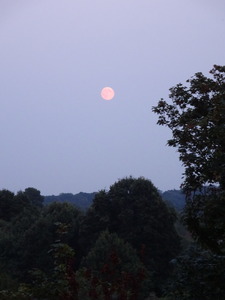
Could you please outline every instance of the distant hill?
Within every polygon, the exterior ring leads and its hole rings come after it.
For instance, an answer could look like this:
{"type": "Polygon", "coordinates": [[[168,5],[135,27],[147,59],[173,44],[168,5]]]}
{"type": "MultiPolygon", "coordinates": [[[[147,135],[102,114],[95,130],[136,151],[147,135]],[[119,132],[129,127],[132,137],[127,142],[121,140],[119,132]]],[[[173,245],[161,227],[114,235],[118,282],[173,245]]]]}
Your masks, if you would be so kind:
{"type": "Polygon", "coordinates": [[[87,210],[90,205],[91,205],[96,193],[95,192],[91,193],[85,193],[81,192],[75,195],[71,193],[61,193],[60,195],[56,196],[55,195],[47,196],[44,197],[44,204],[49,204],[53,202],[68,202],[74,205],[83,210],[87,210]]]}
{"type": "Polygon", "coordinates": [[[180,191],[182,190],[170,190],[163,192],[161,195],[163,200],[167,203],[172,206],[178,211],[184,210],[183,209],[185,205],[185,195],[180,191]]]}
{"type": "MultiPolygon", "coordinates": [[[[53,195],[44,197],[44,204],[49,204],[53,202],[68,202],[75,205],[81,209],[83,210],[87,210],[92,203],[95,196],[96,192],[91,193],[87,193],[81,192],[77,194],[67,193],[61,193],[61,194],[57,196],[53,195]]],[[[185,203],[185,195],[179,190],[169,190],[164,192],[160,192],[161,195],[163,200],[170,205],[174,207],[177,211],[181,211],[184,207],[185,203]]]]}

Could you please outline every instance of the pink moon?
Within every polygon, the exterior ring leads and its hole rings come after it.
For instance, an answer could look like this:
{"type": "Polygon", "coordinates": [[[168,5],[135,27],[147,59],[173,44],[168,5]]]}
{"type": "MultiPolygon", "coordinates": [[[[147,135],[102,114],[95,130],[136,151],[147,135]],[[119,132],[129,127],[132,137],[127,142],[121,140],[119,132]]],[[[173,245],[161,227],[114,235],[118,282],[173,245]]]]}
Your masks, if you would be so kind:
{"type": "Polygon", "coordinates": [[[114,90],[110,87],[104,87],[101,91],[101,97],[105,100],[112,100],[115,94],[114,90]]]}

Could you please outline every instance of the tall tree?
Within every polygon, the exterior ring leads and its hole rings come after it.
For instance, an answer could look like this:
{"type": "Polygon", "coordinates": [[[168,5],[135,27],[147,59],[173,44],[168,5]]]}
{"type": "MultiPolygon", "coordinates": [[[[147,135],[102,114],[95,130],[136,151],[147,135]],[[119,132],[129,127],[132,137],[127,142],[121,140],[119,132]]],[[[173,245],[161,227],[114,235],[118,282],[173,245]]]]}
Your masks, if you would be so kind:
{"type": "Polygon", "coordinates": [[[167,126],[172,132],[172,138],[168,140],[168,146],[177,147],[181,161],[185,168],[184,177],[184,181],[182,187],[186,195],[186,211],[185,220],[192,234],[204,245],[216,252],[221,253],[225,252],[225,189],[225,66],[214,65],[209,78],[205,76],[200,72],[195,74],[191,79],[187,80],[188,87],[179,84],[171,88],[168,103],[163,99],[159,101],[157,106],[153,107],[153,112],[159,115],[157,124],[167,126]]]}
{"type": "Polygon", "coordinates": [[[120,238],[129,243],[136,249],[139,256],[150,271],[155,273],[155,280],[159,282],[168,275],[169,267],[169,261],[177,255],[179,251],[179,239],[174,228],[175,216],[171,213],[154,186],[150,181],[144,178],[136,178],[129,177],[120,180],[111,186],[108,192],[104,191],[100,191],[96,196],[91,207],[87,213],[81,228],[81,237],[84,241],[83,245],[85,245],[87,251],[92,247],[101,231],[108,229],[110,233],[117,233],[120,238]]]}

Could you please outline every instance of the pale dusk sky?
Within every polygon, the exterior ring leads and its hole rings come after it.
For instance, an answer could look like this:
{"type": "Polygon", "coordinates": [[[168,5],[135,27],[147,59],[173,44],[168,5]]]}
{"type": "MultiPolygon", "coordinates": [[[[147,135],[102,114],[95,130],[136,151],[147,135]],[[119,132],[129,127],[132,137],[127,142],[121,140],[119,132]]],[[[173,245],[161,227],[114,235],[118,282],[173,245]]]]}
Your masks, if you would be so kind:
{"type": "Polygon", "coordinates": [[[183,169],[176,151],[165,145],[171,131],[156,124],[157,116],[152,113],[151,109],[161,98],[168,99],[169,88],[179,83],[183,83],[195,73],[200,71],[207,75],[213,64],[225,65],[225,1],[221,0],[54,0],[0,0],[0,135],[1,139],[0,170],[0,189],[8,189],[15,192],[30,187],[38,188],[43,195],[66,193],[91,192],[109,188],[115,181],[126,176],[138,177],[143,176],[151,180],[156,187],[162,190],[178,189],[181,183],[183,169]],[[113,87],[116,96],[110,101],[106,101],[101,98],[101,89],[106,86],[113,87]]]}

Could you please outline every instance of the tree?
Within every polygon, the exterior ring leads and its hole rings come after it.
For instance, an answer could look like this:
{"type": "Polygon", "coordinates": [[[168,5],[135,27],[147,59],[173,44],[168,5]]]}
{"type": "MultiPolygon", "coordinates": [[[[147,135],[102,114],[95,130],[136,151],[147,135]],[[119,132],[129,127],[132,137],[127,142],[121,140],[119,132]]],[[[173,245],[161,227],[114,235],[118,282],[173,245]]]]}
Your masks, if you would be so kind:
{"type": "Polygon", "coordinates": [[[6,224],[2,223],[5,222],[1,220],[0,223],[0,290],[6,288],[12,288],[12,287],[15,283],[13,276],[15,275],[15,270],[17,255],[17,248],[15,245],[15,237],[10,231],[10,227],[6,224]]]}
{"type": "Polygon", "coordinates": [[[117,295],[121,297],[124,295],[124,299],[142,299],[147,296],[151,288],[151,282],[150,275],[138,256],[136,252],[131,245],[125,242],[114,233],[110,233],[106,230],[100,234],[100,235],[94,246],[83,260],[82,266],[86,266],[87,272],[90,272],[89,281],[97,283],[95,286],[89,286],[97,292],[98,290],[106,296],[109,295],[117,295]]]}
{"type": "Polygon", "coordinates": [[[14,214],[14,203],[13,201],[14,197],[14,193],[11,192],[7,190],[1,190],[0,193],[0,219],[7,221],[11,221],[10,220],[14,214]]]}
{"type": "Polygon", "coordinates": [[[48,252],[52,256],[53,264],[52,268],[47,273],[40,269],[33,269],[29,271],[30,279],[30,283],[21,283],[13,287],[9,286],[10,282],[10,278],[8,279],[5,275],[0,273],[0,285],[2,277],[7,284],[4,284],[3,289],[0,289],[0,298],[3,300],[31,300],[29,299],[50,300],[78,300],[78,285],[75,272],[73,270],[74,250],[68,245],[62,242],[63,237],[67,234],[68,226],[59,222],[56,225],[57,230],[56,231],[57,239],[51,246],[48,252]]]}
{"type": "Polygon", "coordinates": [[[34,188],[30,187],[25,189],[24,193],[27,197],[32,205],[34,205],[38,207],[42,207],[44,199],[44,196],[41,195],[40,191],[34,188]]]}
{"type": "MultiPolygon", "coordinates": [[[[21,247],[21,243],[27,230],[35,223],[38,218],[40,214],[40,207],[34,204],[25,192],[20,191],[16,194],[6,190],[2,190],[0,193],[0,260],[1,270],[5,275],[9,274],[13,279],[19,276],[20,272],[21,261],[24,251],[24,247],[21,247]]],[[[34,189],[33,189],[40,196],[40,192],[34,189]]],[[[1,284],[1,278],[0,281],[1,284]]]]}
{"type": "Polygon", "coordinates": [[[21,254],[20,259],[21,263],[20,268],[23,272],[23,279],[26,280],[26,275],[28,270],[33,268],[37,268],[47,271],[51,269],[53,263],[52,258],[47,254],[50,248],[52,243],[57,239],[56,228],[56,224],[61,223],[68,225],[68,232],[64,238],[64,242],[69,244],[69,246],[79,251],[78,246],[79,225],[81,214],[79,210],[74,206],[68,203],[54,203],[42,208],[42,213],[39,218],[37,218],[33,225],[28,229],[24,233],[20,240],[20,248],[21,254]]]}
{"type": "Polygon", "coordinates": [[[170,93],[169,97],[172,102],[168,103],[162,99],[159,101],[157,106],[153,107],[153,112],[159,115],[157,124],[167,126],[172,132],[173,137],[167,141],[168,146],[177,147],[181,161],[185,168],[184,177],[184,181],[182,187],[186,195],[185,221],[194,237],[195,237],[204,245],[208,247],[215,252],[220,253],[225,251],[225,221],[224,217],[225,191],[225,87],[225,66],[214,65],[210,73],[212,77],[208,78],[201,73],[196,73],[189,81],[187,79],[188,87],[179,84],[170,89],[170,93]],[[214,229],[211,226],[213,223],[214,229]]]}
{"type": "Polygon", "coordinates": [[[194,77],[187,81],[190,87],[186,87],[180,84],[170,89],[170,93],[169,97],[172,101],[172,105],[161,99],[157,106],[153,107],[153,111],[159,115],[158,124],[167,126],[172,130],[173,138],[167,141],[169,146],[177,147],[180,154],[180,158],[185,168],[185,180],[183,184],[185,191],[192,191],[200,188],[205,184],[219,184],[220,188],[225,189],[225,97],[225,67],[215,65],[210,72],[214,78],[207,78],[201,73],[196,73],[194,77]]]}
{"type": "Polygon", "coordinates": [[[175,270],[174,274],[170,281],[169,287],[167,291],[168,299],[175,300],[197,300],[201,299],[208,300],[215,299],[222,300],[224,299],[225,289],[224,281],[225,279],[225,257],[212,254],[212,252],[203,250],[195,246],[192,246],[174,260],[175,270]]]}
{"type": "Polygon", "coordinates": [[[179,253],[180,247],[180,240],[174,228],[175,217],[168,208],[161,198],[157,190],[150,181],[142,177],[137,179],[131,177],[120,180],[111,186],[108,192],[102,191],[96,194],[93,204],[87,212],[81,227],[81,243],[85,249],[86,253],[91,249],[102,231],[108,229],[110,233],[116,233],[122,239],[132,245],[137,252],[144,265],[152,272],[154,272],[154,278],[156,285],[162,282],[168,275],[170,268],[169,261],[179,253]]]}
{"type": "Polygon", "coordinates": [[[18,217],[19,214],[23,213],[24,209],[39,208],[43,205],[42,204],[44,197],[40,195],[40,191],[37,190],[33,188],[27,188],[24,192],[20,191],[16,194],[13,193],[7,190],[1,190],[0,193],[0,219],[2,219],[11,222],[13,218],[18,217]]]}

